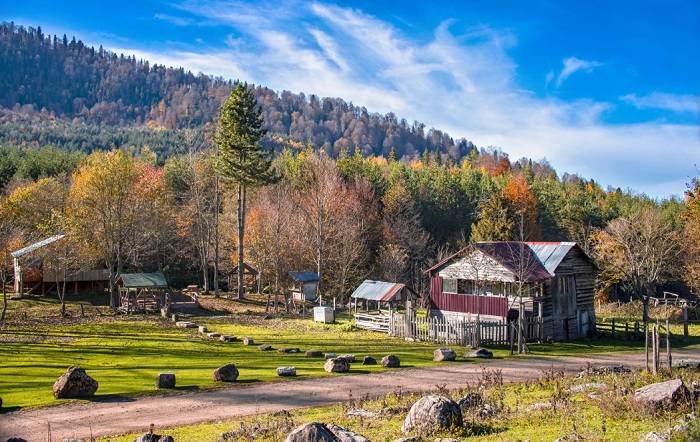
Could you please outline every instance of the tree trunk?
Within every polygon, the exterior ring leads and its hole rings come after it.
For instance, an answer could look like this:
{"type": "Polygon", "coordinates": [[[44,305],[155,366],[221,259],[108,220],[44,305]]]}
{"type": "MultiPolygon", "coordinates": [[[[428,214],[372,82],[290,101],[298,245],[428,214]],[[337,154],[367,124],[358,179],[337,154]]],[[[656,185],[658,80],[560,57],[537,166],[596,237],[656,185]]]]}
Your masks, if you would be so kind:
{"type": "Polygon", "coordinates": [[[219,214],[220,207],[219,188],[219,180],[218,175],[215,179],[215,212],[214,216],[215,242],[215,248],[213,284],[214,286],[214,297],[218,299],[220,295],[219,290],[219,283],[218,279],[219,273],[219,214]]]}
{"type": "Polygon", "coordinates": [[[238,262],[237,299],[244,299],[244,282],[243,278],[244,250],[243,246],[244,236],[245,206],[245,187],[239,183],[238,188],[237,209],[238,227],[238,237],[237,252],[238,262]]]}
{"type": "Polygon", "coordinates": [[[4,322],[6,313],[7,307],[7,303],[6,286],[6,282],[4,278],[2,278],[2,286],[3,302],[3,306],[2,311],[0,314],[0,322],[4,322]]]}

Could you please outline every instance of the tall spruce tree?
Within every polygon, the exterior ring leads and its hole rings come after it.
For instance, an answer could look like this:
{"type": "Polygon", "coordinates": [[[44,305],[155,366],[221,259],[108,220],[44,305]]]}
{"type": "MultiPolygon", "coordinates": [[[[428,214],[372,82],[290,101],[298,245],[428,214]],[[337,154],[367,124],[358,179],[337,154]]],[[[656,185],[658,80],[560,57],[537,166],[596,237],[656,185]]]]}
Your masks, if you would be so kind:
{"type": "Polygon", "coordinates": [[[262,111],[258,106],[252,91],[243,83],[239,83],[231,92],[230,97],[221,107],[221,116],[218,129],[212,140],[220,147],[215,169],[226,184],[237,190],[237,198],[238,242],[237,246],[238,266],[238,274],[237,295],[240,300],[244,297],[243,262],[246,192],[247,188],[254,188],[273,183],[279,179],[272,165],[272,152],[262,150],[259,142],[266,132],[262,127],[263,123],[262,111]]]}

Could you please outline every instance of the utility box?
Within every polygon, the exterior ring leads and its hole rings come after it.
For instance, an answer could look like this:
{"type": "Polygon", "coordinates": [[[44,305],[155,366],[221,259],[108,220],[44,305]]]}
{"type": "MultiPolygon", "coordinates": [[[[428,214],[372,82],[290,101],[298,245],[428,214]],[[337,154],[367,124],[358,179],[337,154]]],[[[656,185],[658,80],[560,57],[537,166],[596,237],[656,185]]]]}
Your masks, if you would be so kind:
{"type": "Polygon", "coordinates": [[[335,319],[334,315],[334,311],[332,307],[328,306],[321,306],[319,307],[314,307],[314,322],[333,323],[335,319]]]}

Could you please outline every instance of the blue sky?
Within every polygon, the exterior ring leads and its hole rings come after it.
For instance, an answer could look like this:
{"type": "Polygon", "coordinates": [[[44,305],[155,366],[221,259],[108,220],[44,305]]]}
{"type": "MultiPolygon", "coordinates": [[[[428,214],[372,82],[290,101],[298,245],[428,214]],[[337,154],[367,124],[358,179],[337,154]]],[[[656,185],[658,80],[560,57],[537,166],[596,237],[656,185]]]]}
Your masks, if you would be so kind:
{"type": "Polygon", "coordinates": [[[162,64],[267,86],[273,89],[344,98],[373,112],[389,113],[445,131],[455,138],[465,137],[481,147],[498,146],[514,160],[523,157],[548,160],[559,173],[578,173],[603,185],[631,189],[657,198],[682,194],[691,177],[700,175],[699,93],[700,89],[700,4],[697,0],[635,1],[622,0],[560,1],[342,1],[338,2],[226,0],[152,0],[109,2],[28,0],[0,4],[0,19],[27,26],[41,26],[44,33],[74,36],[85,43],[162,64]]]}

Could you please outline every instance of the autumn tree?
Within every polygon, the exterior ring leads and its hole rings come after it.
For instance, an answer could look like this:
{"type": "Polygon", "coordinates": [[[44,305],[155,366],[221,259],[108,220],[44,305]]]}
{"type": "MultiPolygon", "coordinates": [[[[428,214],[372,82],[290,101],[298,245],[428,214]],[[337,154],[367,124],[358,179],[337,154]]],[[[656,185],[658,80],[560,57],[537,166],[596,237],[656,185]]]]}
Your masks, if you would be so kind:
{"type": "Polygon", "coordinates": [[[686,199],[686,210],[682,217],[684,222],[684,235],[685,266],[684,279],[692,290],[697,293],[700,289],[700,180],[693,178],[685,193],[686,199]]]}
{"type": "Polygon", "coordinates": [[[649,300],[656,292],[657,283],[661,283],[676,264],[681,250],[678,235],[672,224],[656,206],[646,206],[625,217],[620,217],[610,222],[605,228],[594,235],[593,242],[594,254],[602,270],[601,279],[609,285],[618,282],[622,283],[637,298],[643,302],[643,319],[646,328],[648,321],[648,308],[649,300]]]}
{"type": "Polygon", "coordinates": [[[275,182],[278,178],[272,166],[271,152],[262,150],[260,140],[266,132],[262,127],[263,123],[262,110],[258,107],[252,91],[244,83],[239,83],[231,92],[230,98],[221,106],[221,117],[217,131],[213,138],[219,149],[216,170],[225,182],[237,189],[237,215],[238,227],[237,231],[238,245],[238,283],[237,292],[239,300],[244,297],[244,288],[243,273],[246,190],[275,182]]]}
{"type": "Polygon", "coordinates": [[[86,162],[74,175],[69,195],[66,225],[68,232],[85,245],[95,257],[103,260],[109,271],[110,297],[110,308],[117,309],[116,281],[127,263],[134,267],[146,258],[155,259],[156,268],[161,264],[153,254],[161,251],[163,227],[172,217],[166,200],[162,172],[120,151],[105,152],[95,152],[87,158],[86,162]]]}

